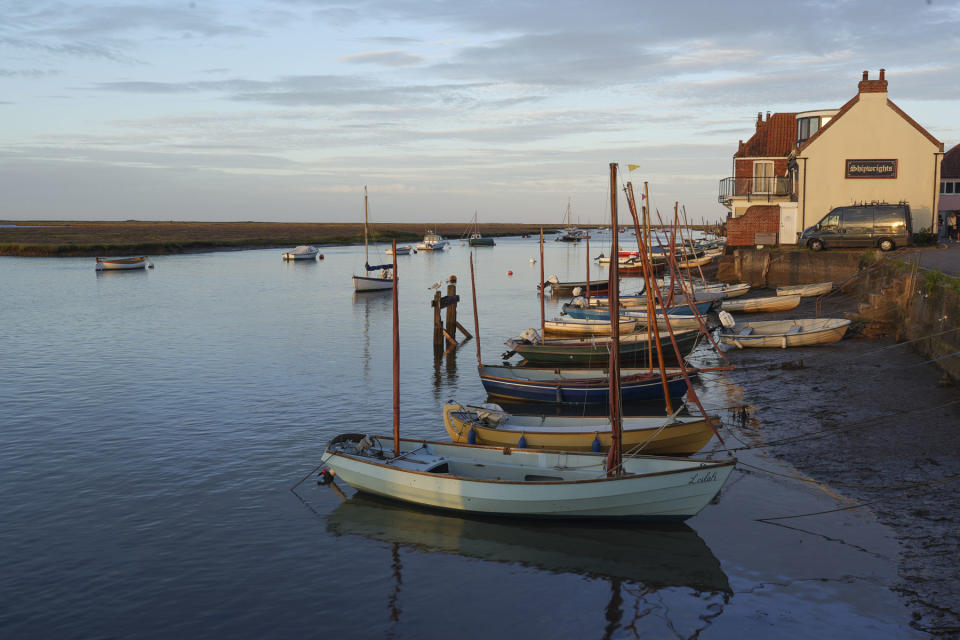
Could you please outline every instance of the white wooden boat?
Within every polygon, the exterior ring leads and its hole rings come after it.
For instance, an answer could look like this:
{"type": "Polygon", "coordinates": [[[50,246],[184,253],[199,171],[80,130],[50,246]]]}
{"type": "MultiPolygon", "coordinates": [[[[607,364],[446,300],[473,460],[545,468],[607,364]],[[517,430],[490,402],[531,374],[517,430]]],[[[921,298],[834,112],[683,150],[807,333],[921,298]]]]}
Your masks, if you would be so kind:
{"type": "Polygon", "coordinates": [[[682,269],[689,269],[694,268],[708,264],[713,261],[714,256],[703,255],[695,258],[678,258],[676,265],[682,269]]]}
{"type": "MultiPolygon", "coordinates": [[[[573,451],[607,450],[611,445],[611,433],[609,417],[562,416],[552,415],[515,415],[504,411],[497,405],[471,406],[450,403],[444,406],[444,425],[453,442],[466,442],[495,446],[516,446],[522,437],[526,447],[573,451]]],[[[713,428],[700,416],[623,416],[621,447],[625,452],[659,455],[687,456],[697,453],[714,437],[713,428]]]]}
{"type": "Polygon", "coordinates": [[[720,330],[719,337],[722,343],[740,348],[755,347],[777,348],[798,347],[835,343],[843,338],[851,322],[847,319],[821,318],[749,322],[737,322],[731,326],[725,326],[720,330]]]}
{"type": "Polygon", "coordinates": [[[803,297],[810,297],[823,295],[830,292],[833,288],[833,282],[822,282],[818,283],[777,287],[776,292],[778,296],[799,295],[803,297]]]}
{"type": "Polygon", "coordinates": [[[450,243],[432,230],[428,230],[425,234],[423,241],[417,244],[417,249],[423,251],[443,251],[450,243]]]}
{"type": "MultiPolygon", "coordinates": [[[[576,336],[609,335],[612,331],[610,320],[604,320],[584,318],[565,317],[544,321],[544,330],[547,335],[562,336],[576,336]]],[[[632,333],[637,329],[637,320],[621,316],[619,322],[620,332],[625,334],[632,333]]]]}
{"type": "Polygon", "coordinates": [[[483,446],[400,438],[397,453],[383,444],[393,444],[393,438],[345,433],[332,439],[326,449],[326,463],[336,476],[358,490],[419,505],[467,513],[547,518],[603,518],[683,521],[695,515],[714,499],[736,464],[734,459],[720,461],[652,456],[623,456],[621,476],[607,476],[605,453],[580,453],[483,446]]]}
{"type": "Polygon", "coordinates": [[[732,312],[773,312],[790,310],[797,307],[801,300],[801,296],[797,294],[786,296],[777,296],[750,298],[744,298],[732,300],[723,300],[721,307],[723,311],[732,312]]]}
{"type": "Polygon", "coordinates": [[[704,285],[695,285],[694,290],[708,292],[721,292],[726,294],[726,299],[738,297],[747,293],[751,288],[750,283],[737,283],[733,284],[721,283],[715,283],[704,285]]]}
{"type": "Polygon", "coordinates": [[[282,256],[284,260],[315,260],[319,252],[317,247],[306,245],[301,245],[288,252],[283,253],[282,256]]]}
{"type": "Polygon", "coordinates": [[[130,256],[132,257],[96,258],[96,270],[100,271],[107,270],[122,270],[145,269],[147,266],[147,260],[146,256],[130,256]]]}
{"type": "Polygon", "coordinates": [[[361,293],[390,290],[393,288],[393,279],[392,264],[386,264],[370,266],[369,261],[368,222],[368,202],[367,189],[365,185],[364,190],[364,234],[365,256],[365,275],[352,275],[353,284],[355,292],[361,293]],[[379,275],[371,275],[371,272],[379,271],[379,275]]]}
{"type": "MultiPolygon", "coordinates": [[[[396,255],[409,255],[412,249],[411,245],[405,245],[403,246],[398,246],[396,249],[396,255]]],[[[386,255],[394,255],[394,251],[392,247],[388,247],[385,251],[386,255]]]]}

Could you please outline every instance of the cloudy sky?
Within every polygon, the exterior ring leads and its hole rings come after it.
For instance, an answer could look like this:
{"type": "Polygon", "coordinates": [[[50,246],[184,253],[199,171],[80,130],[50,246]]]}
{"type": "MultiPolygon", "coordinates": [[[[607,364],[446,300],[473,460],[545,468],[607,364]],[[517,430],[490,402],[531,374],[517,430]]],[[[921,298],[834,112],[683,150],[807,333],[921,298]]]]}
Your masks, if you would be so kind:
{"type": "Polygon", "coordinates": [[[369,185],[372,217],[377,221],[465,221],[478,209],[481,221],[559,222],[569,198],[578,219],[598,223],[607,213],[607,163],[638,164],[633,182],[649,181],[654,205],[666,211],[679,199],[693,219],[716,220],[726,214],[716,200],[719,179],[728,175],[738,139],[750,138],[757,112],[837,108],[854,95],[862,70],[886,67],[891,98],[949,147],[960,140],[960,0],[799,0],[769,3],[705,0],[585,2],[581,0],[165,0],[156,2],[0,0],[0,219],[352,221],[360,218],[362,186],[369,185]]]}

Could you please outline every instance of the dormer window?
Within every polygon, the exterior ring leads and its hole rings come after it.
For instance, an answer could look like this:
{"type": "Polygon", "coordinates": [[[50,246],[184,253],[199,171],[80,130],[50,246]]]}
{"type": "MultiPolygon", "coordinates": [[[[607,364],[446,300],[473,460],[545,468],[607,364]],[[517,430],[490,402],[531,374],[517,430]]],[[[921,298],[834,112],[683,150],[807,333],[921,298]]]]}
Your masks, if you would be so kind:
{"type": "Polygon", "coordinates": [[[821,120],[820,116],[799,118],[797,121],[798,125],[797,144],[801,144],[811,137],[820,128],[821,120]]]}

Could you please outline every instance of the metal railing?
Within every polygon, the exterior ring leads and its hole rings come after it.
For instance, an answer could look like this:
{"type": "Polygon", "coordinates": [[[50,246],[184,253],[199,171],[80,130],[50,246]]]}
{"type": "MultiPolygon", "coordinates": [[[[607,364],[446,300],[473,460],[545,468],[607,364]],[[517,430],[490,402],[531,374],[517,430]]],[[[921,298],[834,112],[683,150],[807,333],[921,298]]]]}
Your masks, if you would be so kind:
{"type": "Polygon", "coordinates": [[[792,196],[792,182],[790,177],[786,176],[778,177],[747,178],[739,177],[730,177],[722,179],[719,184],[718,202],[727,206],[733,197],[746,197],[747,201],[760,200],[768,201],[774,198],[780,198],[792,196]]]}

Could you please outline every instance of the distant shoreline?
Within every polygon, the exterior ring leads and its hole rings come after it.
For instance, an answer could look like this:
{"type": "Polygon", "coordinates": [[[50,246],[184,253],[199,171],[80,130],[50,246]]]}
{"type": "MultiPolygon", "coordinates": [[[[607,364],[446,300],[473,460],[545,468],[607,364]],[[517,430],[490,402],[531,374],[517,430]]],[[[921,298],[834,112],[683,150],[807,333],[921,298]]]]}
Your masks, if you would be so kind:
{"type": "MultiPolygon", "coordinates": [[[[288,247],[303,245],[347,245],[363,243],[363,225],[359,223],[165,222],[10,221],[2,220],[0,224],[0,255],[28,257],[83,257],[113,255],[158,255],[288,247]]],[[[431,225],[400,223],[378,223],[370,226],[370,241],[381,243],[395,239],[401,243],[411,243],[421,240],[426,229],[432,229],[451,240],[462,237],[467,229],[463,223],[431,225]]],[[[525,224],[482,224],[479,231],[486,236],[502,236],[527,234],[539,234],[540,226],[525,224]]]]}
{"type": "MultiPolygon", "coordinates": [[[[160,255],[287,247],[302,245],[348,245],[363,243],[363,225],[359,223],[180,222],[121,221],[115,222],[75,221],[16,221],[0,220],[0,255],[27,257],[77,257],[135,255],[160,255]]],[[[471,230],[463,223],[426,224],[420,223],[378,223],[370,226],[371,242],[383,243],[395,239],[400,243],[409,244],[421,240],[426,229],[431,229],[450,240],[461,239],[471,230]]],[[[480,233],[490,237],[532,235],[555,232],[561,226],[544,227],[534,224],[487,223],[478,225],[480,233]]],[[[581,225],[586,230],[597,225],[581,225]]]]}

